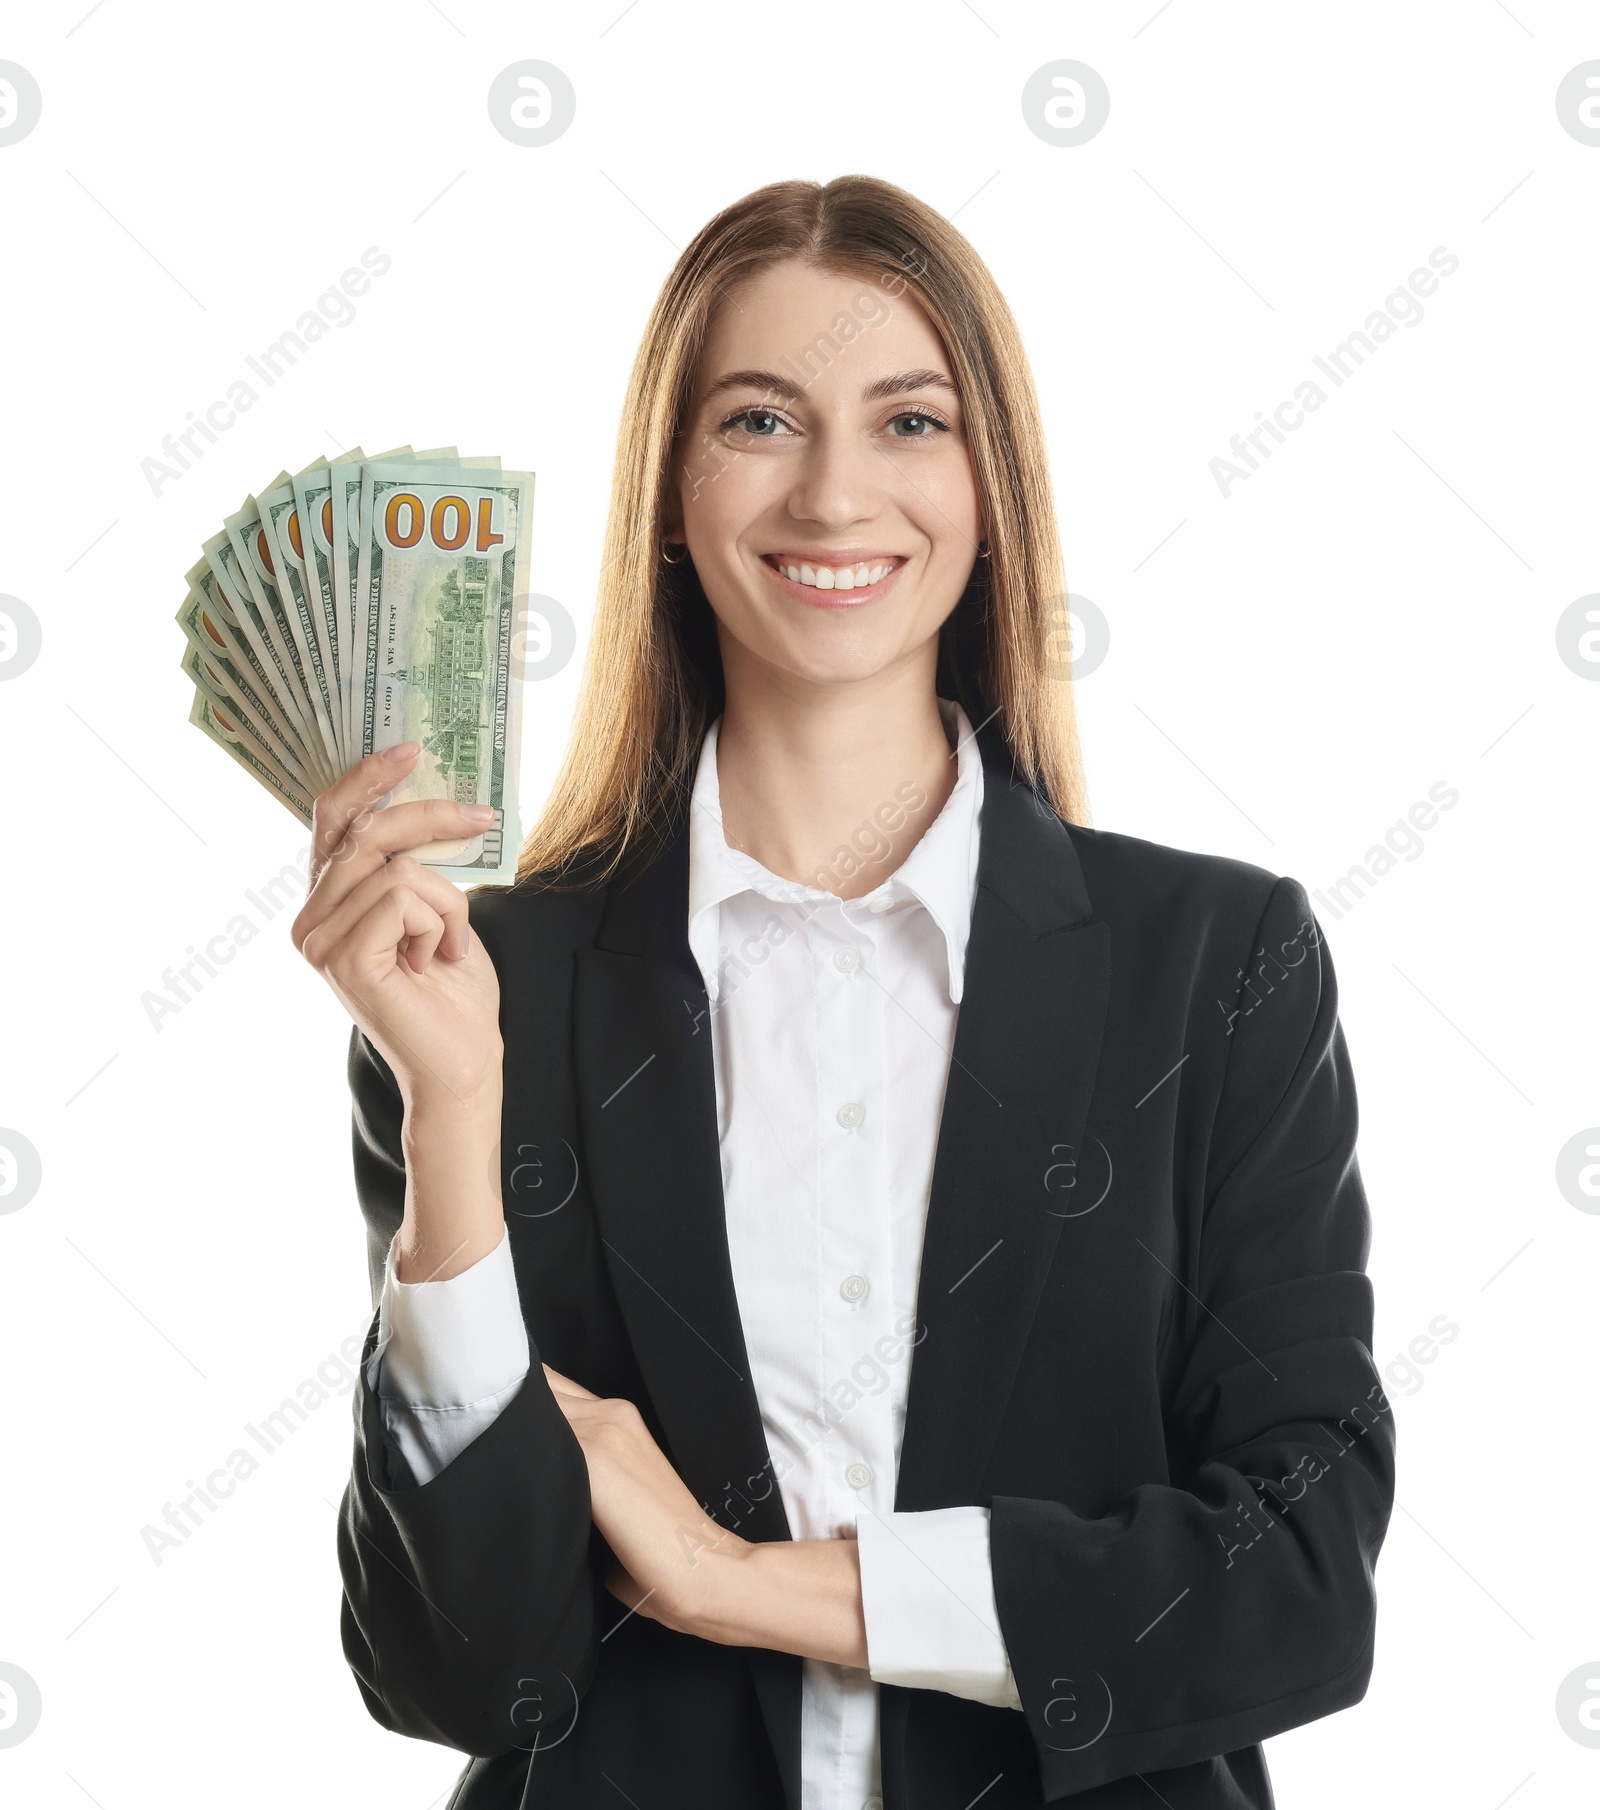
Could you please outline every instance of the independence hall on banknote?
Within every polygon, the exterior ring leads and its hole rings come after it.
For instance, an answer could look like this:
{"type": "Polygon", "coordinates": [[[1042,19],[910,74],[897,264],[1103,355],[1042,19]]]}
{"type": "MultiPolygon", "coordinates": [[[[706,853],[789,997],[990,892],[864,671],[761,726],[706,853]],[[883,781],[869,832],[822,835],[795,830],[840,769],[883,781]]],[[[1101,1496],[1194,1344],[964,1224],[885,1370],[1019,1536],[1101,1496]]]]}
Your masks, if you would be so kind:
{"type": "Polygon", "coordinates": [[[475,801],[481,762],[481,732],[485,725],[482,706],[485,686],[484,626],[487,607],[489,561],[468,556],[459,572],[453,567],[444,579],[439,617],[429,626],[433,657],[427,665],[397,670],[393,677],[429,694],[423,747],[437,759],[441,776],[449,775],[453,784],[448,796],[467,802],[475,801]]]}

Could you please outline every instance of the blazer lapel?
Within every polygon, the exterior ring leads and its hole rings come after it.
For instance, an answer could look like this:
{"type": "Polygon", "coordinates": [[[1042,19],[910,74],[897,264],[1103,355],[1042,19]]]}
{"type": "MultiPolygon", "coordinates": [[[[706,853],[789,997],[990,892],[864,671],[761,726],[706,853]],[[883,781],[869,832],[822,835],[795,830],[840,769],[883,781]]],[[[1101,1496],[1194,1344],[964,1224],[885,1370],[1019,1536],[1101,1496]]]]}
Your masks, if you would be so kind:
{"type": "MultiPolygon", "coordinates": [[[[713,1520],[752,1542],[792,1537],[770,1460],[744,1339],[727,1242],[708,999],[687,941],[688,831],[686,819],[650,866],[613,882],[594,948],[578,951],[575,987],[575,1055],[582,1136],[609,1275],[673,1465],[713,1520]]],[[[790,1810],[799,1807],[801,1663],[796,1655],[748,1648],[747,1656],[790,1810]]]]}
{"type": "Polygon", "coordinates": [[[1094,918],[1077,852],[1058,818],[1017,780],[1001,737],[988,730],[979,736],[985,768],[976,901],[927,1217],[918,1289],[918,1326],[895,1501],[900,1511],[977,1503],[982,1478],[1060,1234],[1062,1200],[1047,1177],[1079,1154],[1097,1067],[1110,977],[1108,926],[1094,918]]]}
{"type": "Polygon", "coordinates": [[[614,884],[594,947],[577,952],[575,1032],[580,1119],[610,1276],[648,1389],[678,1473],[718,1523],[755,1540],[790,1537],[772,1473],[738,1309],[726,1234],[708,1000],[686,939],[688,829],[682,828],[647,871],[614,884]]]}

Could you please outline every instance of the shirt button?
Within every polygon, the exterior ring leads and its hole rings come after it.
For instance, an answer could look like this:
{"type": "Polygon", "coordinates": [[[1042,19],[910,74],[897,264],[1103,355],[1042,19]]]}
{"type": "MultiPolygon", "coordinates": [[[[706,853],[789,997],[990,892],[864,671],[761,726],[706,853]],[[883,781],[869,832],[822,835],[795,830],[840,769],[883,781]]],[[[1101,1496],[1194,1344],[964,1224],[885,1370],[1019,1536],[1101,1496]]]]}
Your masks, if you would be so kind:
{"type": "Polygon", "coordinates": [[[844,1104],[837,1110],[836,1119],[840,1126],[847,1130],[852,1130],[860,1125],[864,1118],[864,1106],[861,1102],[851,1101],[844,1104]]]}
{"type": "Polygon", "coordinates": [[[834,964],[839,971],[847,974],[855,971],[860,966],[860,954],[854,947],[845,947],[837,951],[834,956],[834,964]]]}
{"type": "Polygon", "coordinates": [[[866,1296],[869,1287],[868,1278],[854,1272],[841,1282],[839,1291],[843,1299],[848,1302],[858,1302],[866,1296]]]}
{"type": "Polygon", "coordinates": [[[845,1479],[849,1487],[854,1490],[863,1490],[873,1482],[874,1474],[870,1466],[863,1462],[858,1461],[848,1466],[845,1472],[845,1479]]]}

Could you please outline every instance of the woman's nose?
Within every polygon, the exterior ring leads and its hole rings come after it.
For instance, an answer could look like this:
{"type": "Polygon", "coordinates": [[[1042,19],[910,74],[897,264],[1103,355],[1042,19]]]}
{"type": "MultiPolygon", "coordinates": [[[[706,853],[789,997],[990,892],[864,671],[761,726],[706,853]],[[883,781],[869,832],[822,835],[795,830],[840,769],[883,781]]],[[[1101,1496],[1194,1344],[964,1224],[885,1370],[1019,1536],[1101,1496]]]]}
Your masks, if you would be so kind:
{"type": "Polygon", "coordinates": [[[823,429],[814,432],[800,462],[788,506],[792,517],[836,529],[877,515],[888,461],[855,430],[823,429]]]}

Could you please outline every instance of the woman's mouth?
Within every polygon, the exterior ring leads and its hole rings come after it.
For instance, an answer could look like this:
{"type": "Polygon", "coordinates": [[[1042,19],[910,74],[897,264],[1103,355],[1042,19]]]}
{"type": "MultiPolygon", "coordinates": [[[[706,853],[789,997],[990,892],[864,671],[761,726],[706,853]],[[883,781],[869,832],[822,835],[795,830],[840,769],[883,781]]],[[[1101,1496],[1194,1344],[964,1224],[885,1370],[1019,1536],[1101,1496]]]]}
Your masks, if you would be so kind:
{"type": "Polygon", "coordinates": [[[761,556],[765,566],[790,594],[812,607],[827,609],[849,608],[874,600],[883,594],[906,562],[905,556],[882,554],[849,559],[827,560],[782,552],[761,556]]]}

